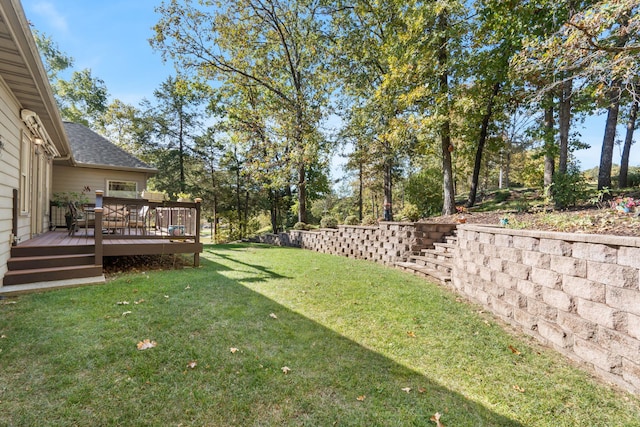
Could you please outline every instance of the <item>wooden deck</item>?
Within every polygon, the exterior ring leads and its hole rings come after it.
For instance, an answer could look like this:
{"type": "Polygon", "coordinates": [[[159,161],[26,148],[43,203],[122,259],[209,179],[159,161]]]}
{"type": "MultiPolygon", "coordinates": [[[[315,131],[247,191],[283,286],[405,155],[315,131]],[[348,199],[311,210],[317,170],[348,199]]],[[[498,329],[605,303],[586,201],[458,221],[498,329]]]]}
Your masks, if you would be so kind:
{"type": "MultiPolygon", "coordinates": [[[[194,239],[178,239],[165,236],[149,234],[143,234],[139,231],[130,231],[124,235],[114,234],[102,239],[103,249],[103,256],[159,255],[157,254],[200,253],[204,249],[201,242],[196,243],[194,239]]],[[[54,253],[57,248],[95,246],[94,229],[80,230],[71,237],[65,229],[48,232],[19,244],[16,248],[35,248],[50,247],[54,253]]]]}
{"type": "Polygon", "coordinates": [[[69,285],[77,286],[83,283],[105,282],[102,272],[103,257],[147,255],[193,254],[193,266],[199,266],[199,255],[203,250],[203,245],[199,240],[200,202],[151,202],[141,199],[108,198],[96,191],[96,206],[91,211],[91,221],[78,222],[78,229],[73,234],[64,228],[42,234],[11,247],[11,256],[7,263],[8,270],[3,277],[0,294],[56,288],[69,285]]]}

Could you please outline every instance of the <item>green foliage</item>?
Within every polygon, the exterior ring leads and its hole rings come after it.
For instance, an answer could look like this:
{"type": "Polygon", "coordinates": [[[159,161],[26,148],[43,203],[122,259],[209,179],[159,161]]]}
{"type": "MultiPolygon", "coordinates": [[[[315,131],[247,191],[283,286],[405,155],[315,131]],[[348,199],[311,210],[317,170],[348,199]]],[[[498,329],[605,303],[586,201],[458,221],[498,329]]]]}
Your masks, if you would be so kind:
{"type": "Polygon", "coordinates": [[[404,207],[396,214],[396,218],[402,221],[408,221],[415,222],[421,218],[421,212],[417,206],[409,202],[405,202],[404,207]]]}
{"type": "Polygon", "coordinates": [[[432,168],[422,170],[416,174],[411,175],[406,181],[404,187],[406,200],[420,211],[420,216],[431,216],[439,214],[442,209],[443,200],[442,191],[442,172],[438,169],[432,168]]]}
{"type": "Polygon", "coordinates": [[[551,192],[554,204],[558,208],[564,208],[574,206],[579,202],[586,201],[588,197],[587,183],[582,174],[575,165],[570,165],[566,174],[554,174],[551,192]]]}
{"type": "Polygon", "coordinates": [[[368,226],[378,225],[378,222],[376,218],[372,215],[366,215],[363,218],[362,223],[363,224],[361,225],[368,226]]]}
{"type": "Polygon", "coordinates": [[[498,203],[504,202],[508,200],[510,196],[510,192],[507,190],[501,190],[503,191],[499,191],[495,192],[494,197],[495,202],[498,203]]]}
{"type": "Polygon", "coordinates": [[[308,226],[306,223],[302,222],[296,222],[293,227],[294,230],[308,230],[308,226]]]}
{"type": "Polygon", "coordinates": [[[345,218],[344,223],[346,225],[359,225],[360,223],[360,221],[357,216],[354,215],[350,215],[345,218]]]}
{"type": "Polygon", "coordinates": [[[320,227],[323,228],[337,228],[338,226],[338,221],[335,217],[331,216],[326,216],[321,219],[320,223],[320,227]]]}

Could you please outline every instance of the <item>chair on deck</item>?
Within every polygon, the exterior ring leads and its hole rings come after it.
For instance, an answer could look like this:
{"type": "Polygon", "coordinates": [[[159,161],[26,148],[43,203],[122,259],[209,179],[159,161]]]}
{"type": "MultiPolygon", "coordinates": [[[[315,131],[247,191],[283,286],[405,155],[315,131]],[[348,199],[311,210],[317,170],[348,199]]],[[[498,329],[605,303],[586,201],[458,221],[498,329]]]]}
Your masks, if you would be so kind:
{"type": "Polygon", "coordinates": [[[150,224],[149,218],[149,206],[145,205],[138,211],[133,211],[130,215],[129,223],[129,227],[132,228],[141,229],[142,234],[145,235],[147,234],[147,228],[150,224]]]}
{"type": "Polygon", "coordinates": [[[86,229],[88,224],[86,216],[80,211],[78,209],[74,202],[70,201],[68,204],[69,214],[70,220],[68,223],[68,235],[75,236],[75,232],[81,227],[86,229]]]}

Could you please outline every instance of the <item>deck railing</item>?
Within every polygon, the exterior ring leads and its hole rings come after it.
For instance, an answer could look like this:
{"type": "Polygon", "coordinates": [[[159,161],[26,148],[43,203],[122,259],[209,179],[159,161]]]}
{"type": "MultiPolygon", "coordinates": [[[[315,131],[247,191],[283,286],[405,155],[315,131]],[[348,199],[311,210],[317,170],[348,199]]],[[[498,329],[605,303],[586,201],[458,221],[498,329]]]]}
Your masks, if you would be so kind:
{"type": "MultiPolygon", "coordinates": [[[[173,202],[169,201],[157,202],[141,199],[120,198],[103,196],[102,191],[96,191],[96,200],[95,207],[89,207],[85,209],[85,216],[83,225],[87,228],[93,228],[96,248],[96,259],[101,259],[103,251],[102,245],[105,240],[116,239],[146,240],[151,239],[163,239],[171,241],[178,241],[200,243],[200,232],[201,198],[193,202],[173,202]]],[[[198,266],[198,253],[194,253],[194,264],[198,266]]]]}

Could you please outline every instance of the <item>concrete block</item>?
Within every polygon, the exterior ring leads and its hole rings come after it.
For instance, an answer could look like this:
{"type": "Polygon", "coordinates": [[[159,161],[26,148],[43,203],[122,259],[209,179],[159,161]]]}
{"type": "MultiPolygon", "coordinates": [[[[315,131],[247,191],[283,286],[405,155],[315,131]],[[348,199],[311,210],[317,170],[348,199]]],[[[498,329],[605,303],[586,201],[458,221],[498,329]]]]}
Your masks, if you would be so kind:
{"type": "Polygon", "coordinates": [[[537,251],[539,244],[539,239],[531,237],[521,236],[513,236],[513,247],[515,248],[527,250],[532,251],[537,251]]]}
{"type": "Polygon", "coordinates": [[[605,301],[605,285],[589,280],[582,278],[565,275],[564,274],[562,284],[562,290],[572,296],[595,302],[604,303],[605,301]]]}
{"type": "Polygon", "coordinates": [[[505,262],[503,271],[508,274],[517,279],[529,280],[531,271],[531,267],[515,262],[509,261],[505,262]]]}
{"type": "Polygon", "coordinates": [[[632,338],[640,339],[640,316],[632,314],[627,314],[627,332],[632,338]]]}
{"type": "Polygon", "coordinates": [[[496,256],[500,257],[505,261],[521,263],[522,261],[522,249],[496,247],[496,256]]]}
{"type": "Polygon", "coordinates": [[[608,306],[634,315],[640,316],[640,291],[636,289],[631,289],[619,288],[611,286],[606,287],[606,302],[608,306]]]}
{"type": "Polygon", "coordinates": [[[524,250],[526,251],[522,251],[522,263],[534,267],[544,269],[550,269],[550,259],[551,259],[549,254],[542,253],[535,251],[528,251],[524,250]]]}
{"type": "Polygon", "coordinates": [[[587,274],[587,261],[575,259],[570,257],[566,257],[555,255],[551,255],[550,260],[550,268],[554,271],[566,275],[585,278],[587,274]]]}
{"type": "Polygon", "coordinates": [[[517,308],[522,309],[526,308],[527,304],[527,297],[516,291],[509,289],[504,289],[503,298],[504,301],[512,306],[517,308]]]}
{"type": "Polygon", "coordinates": [[[513,318],[513,311],[514,307],[511,305],[499,299],[495,298],[491,300],[491,307],[493,312],[497,314],[506,318],[513,318]]]}
{"type": "Polygon", "coordinates": [[[510,235],[496,234],[494,238],[494,242],[495,246],[501,247],[508,248],[513,246],[513,236],[510,235]]]}
{"type": "Polygon", "coordinates": [[[513,313],[513,319],[522,327],[524,331],[537,331],[538,325],[538,317],[531,314],[527,311],[522,309],[514,308],[513,313]]]}
{"type": "Polygon", "coordinates": [[[557,323],[565,330],[571,331],[573,334],[587,340],[596,338],[597,329],[597,325],[574,314],[567,312],[559,311],[558,314],[557,323]]]}
{"type": "Polygon", "coordinates": [[[517,284],[517,279],[515,279],[511,276],[507,274],[502,272],[496,271],[493,279],[496,284],[506,289],[514,289],[517,284]]]}
{"type": "Polygon", "coordinates": [[[614,331],[606,328],[599,328],[597,339],[599,345],[608,350],[613,354],[619,355],[628,359],[635,363],[640,363],[640,340],[631,337],[618,331],[614,331]]]}
{"type": "Polygon", "coordinates": [[[617,257],[617,261],[618,265],[628,266],[640,269],[640,248],[632,247],[626,247],[622,246],[618,248],[617,257]]]}
{"type": "Polygon", "coordinates": [[[579,316],[600,326],[615,330],[620,330],[626,327],[626,317],[624,313],[607,305],[587,300],[576,298],[576,312],[579,316]]]}
{"type": "Polygon", "coordinates": [[[542,300],[542,286],[527,280],[517,280],[516,285],[516,290],[526,297],[538,300],[542,300]]]}
{"type": "Polygon", "coordinates": [[[494,244],[494,234],[492,233],[479,233],[478,240],[480,243],[492,245],[494,244]]]}
{"type": "Polygon", "coordinates": [[[543,319],[554,323],[557,319],[558,311],[556,308],[552,307],[545,303],[528,297],[527,302],[527,311],[531,314],[538,317],[539,319],[543,319]]]}
{"type": "Polygon", "coordinates": [[[607,350],[600,346],[592,340],[585,340],[578,337],[574,337],[574,344],[573,349],[575,354],[581,359],[603,370],[603,371],[612,373],[621,372],[622,364],[622,358],[617,355],[613,355],[607,350]]]}
{"type": "Polygon", "coordinates": [[[573,335],[571,332],[563,330],[559,325],[540,319],[538,322],[538,331],[539,335],[553,344],[561,348],[568,348],[572,347],[573,343],[573,335]]]}
{"type": "Polygon", "coordinates": [[[622,376],[626,383],[627,383],[632,387],[632,391],[636,393],[636,394],[640,394],[640,364],[634,363],[628,360],[624,359],[622,361],[622,376]]]}
{"type": "Polygon", "coordinates": [[[543,286],[549,288],[556,289],[560,289],[562,284],[562,275],[558,273],[551,270],[546,269],[542,269],[534,267],[530,267],[531,269],[530,280],[535,283],[543,286]]]}
{"type": "Polygon", "coordinates": [[[542,238],[539,243],[539,252],[547,254],[561,256],[571,256],[572,250],[572,245],[566,241],[554,239],[542,238]]]}
{"type": "Polygon", "coordinates": [[[560,290],[543,287],[542,290],[542,300],[550,306],[556,308],[561,311],[566,312],[571,312],[574,308],[574,303],[572,297],[560,290]]]}
{"type": "Polygon", "coordinates": [[[616,263],[617,257],[617,249],[608,245],[582,242],[575,242],[573,245],[573,249],[572,256],[575,258],[608,263],[616,263]]]}
{"type": "Polygon", "coordinates": [[[639,289],[639,278],[638,269],[630,267],[592,261],[587,261],[587,279],[597,282],[612,286],[624,288],[639,289]]]}

